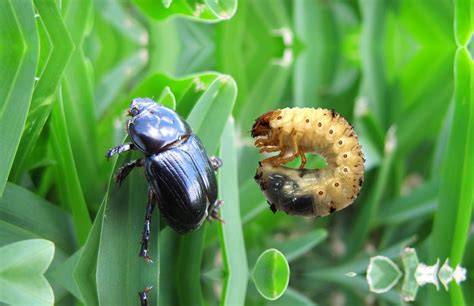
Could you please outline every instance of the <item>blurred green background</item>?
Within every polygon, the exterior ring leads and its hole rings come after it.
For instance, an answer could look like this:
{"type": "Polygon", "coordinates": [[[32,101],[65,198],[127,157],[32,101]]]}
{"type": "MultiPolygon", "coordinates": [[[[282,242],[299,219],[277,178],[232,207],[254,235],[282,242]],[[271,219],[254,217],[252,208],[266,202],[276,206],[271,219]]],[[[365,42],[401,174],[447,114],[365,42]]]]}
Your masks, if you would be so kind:
{"type": "MultiPolygon", "coordinates": [[[[0,0],[0,255],[0,304],[47,305],[139,305],[137,292],[151,285],[150,305],[403,305],[399,285],[385,294],[370,293],[364,276],[371,256],[384,255],[400,264],[400,253],[406,245],[415,248],[421,261],[431,265],[449,258],[453,269],[458,263],[467,268],[467,280],[459,286],[452,282],[448,291],[429,285],[420,288],[414,305],[472,305],[474,301],[474,243],[472,209],[474,199],[474,38],[474,2],[470,0],[338,0],[119,0],[0,0]],[[352,123],[361,140],[366,159],[365,182],[358,200],[345,210],[321,219],[289,217],[282,213],[272,214],[253,178],[260,157],[248,133],[255,118],[266,111],[287,106],[334,108],[352,123]],[[136,170],[120,189],[110,180],[115,169],[134,156],[126,155],[108,163],[104,156],[107,149],[125,140],[125,111],[132,97],[153,97],[186,117],[211,154],[218,154],[225,163],[218,173],[219,197],[226,202],[221,212],[226,224],[208,223],[192,235],[178,236],[154,215],[151,240],[153,264],[147,264],[137,256],[146,200],[146,181],[141,170],[136,170]],[[284,294],[275,301],[265,299],[255,285],[261,271],[253,268],[260,254],[271,247],[280,250],[290,265],[290,282],[284,294]]],[[[286,288],[286,274],[261,286],[286,288]]],[[[275,259],[269,266],[286,266],[275,259]]]]}

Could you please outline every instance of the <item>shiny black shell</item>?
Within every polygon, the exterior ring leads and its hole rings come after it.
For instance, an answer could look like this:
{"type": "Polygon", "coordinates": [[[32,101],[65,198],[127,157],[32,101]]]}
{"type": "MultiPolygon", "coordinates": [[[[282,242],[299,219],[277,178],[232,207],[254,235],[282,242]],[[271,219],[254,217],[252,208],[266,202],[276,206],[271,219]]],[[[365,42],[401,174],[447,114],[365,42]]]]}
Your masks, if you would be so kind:
{"type": "Polygon", "coordinates": [[[147,180],[151,189],[155,193],[160,211],[170,226],[179,233],[184,233],[192,231],[200,227],[208,214],[209,207],[217,201],[217,183],[213,169],[206,152],[198,136],[192,133],[192,129],[185,120],[172,110],[159,104],[148,98],[137,98],[132,101],[129,111],[132,116],[127,125],[128,133],[135,147],[146,155],[144,166],[147,180]]]}
{"type": "Polygon", "coordinates": [[[145,172],[149,183],[156,195],[158,200],[158,205],[162,214],[173,229],[180,233],[184,233],[192,231],[200,227],[207,215],[207,211],[209,206],[217,200],[217,186],[215,174],[200,140],[196,135],[192,135],[177,146],[172,146],[160,153],[149,156],[145,161],[145,172]]]}
{"type": "Polygon", "coordinates": [[[167,149],[170,145],[176,145],[182,140],[192,134],[192,129],[185,120],[174,111],[149,99],[133,99],[130,110],[133,116],[128,122],[127,128],[129,136],[137,148],[146,154],[155,154],[167,149]],[[137,113],[135,116],[133,112],[137,113]]]}

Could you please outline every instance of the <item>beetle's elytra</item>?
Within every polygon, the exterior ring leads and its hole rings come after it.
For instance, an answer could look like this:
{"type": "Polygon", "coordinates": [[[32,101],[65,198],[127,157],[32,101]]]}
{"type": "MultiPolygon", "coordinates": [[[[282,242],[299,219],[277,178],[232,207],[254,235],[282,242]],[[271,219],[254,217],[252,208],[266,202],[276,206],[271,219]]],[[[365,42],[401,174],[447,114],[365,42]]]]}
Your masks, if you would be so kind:
{"type": "Polygon", "coordinates": [[[131,141],[127,143],[114,147],[107,152],[107,158],[134,149],[141,151],[145,155],[141,158],[130,162],[118,169],[115,176],[116,181],[119,185],[135,167],[144,167],[149,189],[141,247],[139,255],[150,261],[148,250],[151,216],[154,208],[157,203],[161,213],[169,225],[179,233],[186,233],[198,229],[205,219],[218,219],[218,209],[223,202],[217,199],[217,183],[214,171],[220,167],[221,161],[216,157],[209,157],[197,135],[193,134],[192,130],[188,123],[174,111],[147,98],[134,98],[131,103],[128,112],[131,117],[127,124],[127,131],[131,141]]]}
{"type": "Polygon", "coordinates": [[[255,178],[265,195],[272,211],[284,210],[287,214],[309,216],[324,216],[349,206],[358,197],[364,178],[364,164],[365,160],[356,134],[352,126],[339,114],[333,110],[308,108],[286,108],[268,112],[257,118],[252,128],[252,137],[256,138],[255,145],[263,152],[279,152],[279,154],[260,161],[255,178]],[[305,169],[306,153],[315,153],[325,158],[327,165],[324,169],[305,169]],[[299,169],[293,169],[283,166],[297,157],[301,157],[301,164],[299,169]]]}

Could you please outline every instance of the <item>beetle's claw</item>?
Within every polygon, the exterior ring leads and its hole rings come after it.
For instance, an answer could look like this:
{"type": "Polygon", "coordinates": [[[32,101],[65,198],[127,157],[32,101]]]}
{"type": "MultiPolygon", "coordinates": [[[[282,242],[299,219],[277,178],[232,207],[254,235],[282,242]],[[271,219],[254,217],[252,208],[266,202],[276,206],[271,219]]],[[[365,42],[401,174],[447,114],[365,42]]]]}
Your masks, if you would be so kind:
{"type": "Polygon", "coordinates": [[[212,220],[216,220],[218,221],[222,224],[226,224],[225,223],[224,219],[223,219],[219,216],[217,212],[212,212],[210,213],[212,214],[208,215],[207,220],[210,222],[214,221],[212,220]]]}
{"type": "Polygon", "coordinates": [[[113,156],[114,155],[118,153],[119,151],[119,147],[117,146],[112,148],[107,151],[106,156],[107,160],[110,160],[113,156]]]}
{"type": "Polygon", "coordinates": [[[119,187],[120,187],[122,182],[124,178],[123,171],[122,172],[120,168],[114,176],[114,180],[119,187]]]}
{"type": "Polygon", "coordinates": [[[222,160],[216,156],[211,156],[210,155],[209,160],[214,171],[217,171],[222,165],[222,160]]]}
{"type": "Polygon", "coordinates": [[[219,215],[219,210],[222,205],[223,205],[224,201],[220,200],[218,200],[210,207],[209,212],[207,218],[210,221],[214,220],[218,220],[220,223],[224,224],[225,222],[219,215]]]}
{"type": "Polygon", "coordinates": [[[153,287],[154,286],[149,286],[142,289],[144,290],[138,293],[140,300],[141,306],[148,306],[148,296],[149,290],[150,292],[153,287]]]}

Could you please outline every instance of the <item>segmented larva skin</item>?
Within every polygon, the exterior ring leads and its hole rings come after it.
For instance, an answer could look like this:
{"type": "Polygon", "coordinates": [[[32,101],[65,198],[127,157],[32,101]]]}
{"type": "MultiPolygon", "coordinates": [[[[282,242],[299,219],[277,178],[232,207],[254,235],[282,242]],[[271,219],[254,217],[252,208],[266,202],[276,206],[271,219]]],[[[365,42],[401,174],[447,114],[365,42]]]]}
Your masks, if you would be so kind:
{"type": "Polygon", "coordinates": [[[252,136],[257,137],[255,144],[260,148],[261,152],[273,152],[280,151],[279,155],[268,158],[261,162],[255,177],[265,194],[273,211],[282,210],[290,214],[301,215],[324,216],[344,208],[353,203],[360,191],[364,178],[364,157],[356,134],[352,126],[340,115],[333,110],[308,108],[286,108],[266,113],[257,119],[252,130],[252,136]],[[304,157],[304,153],[316,153],[325,158],[327,165],[324,169],[304,169],[304,164],[298,170],[280,166],[299,156],[304,157]]]}

